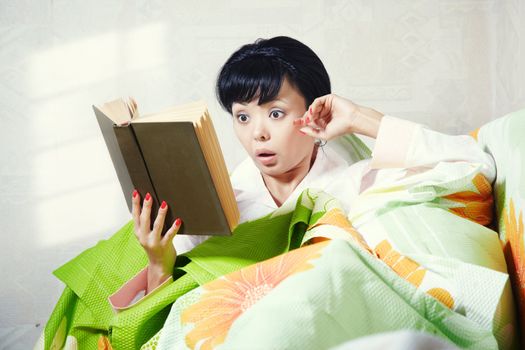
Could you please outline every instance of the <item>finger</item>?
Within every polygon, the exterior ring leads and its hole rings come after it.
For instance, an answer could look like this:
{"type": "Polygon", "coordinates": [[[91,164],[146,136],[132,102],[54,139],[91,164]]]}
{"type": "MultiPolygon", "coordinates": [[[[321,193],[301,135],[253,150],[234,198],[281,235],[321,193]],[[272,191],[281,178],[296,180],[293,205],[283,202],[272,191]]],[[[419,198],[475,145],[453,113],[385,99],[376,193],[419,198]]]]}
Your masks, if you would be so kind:
{"type": "Polygon", "coordinates": [[[310,136],[316,138],[318,138],[321,131],[320,129],[315,129],[310,126],[307,126],[302,128],[299,130],[308,136],[310,136]]]}
{"type": "Polygon", "coordinates": [[[162,203],[160,207],[156,218],[153,225],[153,229],[151,233],[152,234],[154,235],[154,239],[156,242],[160,240],[161,233],[163,228],[166,215],[168,209],[167,207],[167,203],[163,200],[162,203]]]}
{"type": "Polygon", "coordinates": [[[306,125],[305,124],[305,119],[308,114],[308,111],[306,111],[303,115],[303,116],[293,121],[293,125],[298,126],[306,125]]]}
{"type": "Polygon", "coordinates": [[[151,230],[150,226],[151,216],[151,212],[152,200],[151,196],[148,192],[144,198],[142,210],[140,217],[140,226],[141,230],[144,234],[148,234],[151,230]]]}
{"type": "MultiPolygon", "coordinates": [[[[306,117],[306,121],[307,123],[302,126],[308,128],[315,132],[324,129],[327,123],[318,118],[319,119],[313,120],[309,117],[306,117]]],[[[303,131],[302,127],[301,130],[302,131],[303,131]]]]}
{"type": "Polygon", "coordinates": [[[323,107],[319,112],[318,116],[315,120],[315,124],[319,126],[321,129],[325,129],[332,119],[332,117],[331,113],[328,109],[323,107]]]}
{"type": "Polygon", "coordinates": [[[314,117],[319,114],[322,109],[323,109],[325,104],[329,98],[330,94],[322,96],[316,98],[312,103],[309,108],[309,112],[310,116],[315,119],[314,117]]]}
{"type": "Polygon", "coordinates": [[[172,225],[168,230],[162,239],[162,242],[166,244],[172,240],[176,235],[177,234],[182,223],[181,219],[179,218],[177,218],[172,225]]]}
{"type": "Polygon", "coordinates": [[[322,127],[315,122],[312,119],[309,115],[307,115],[304,120],[299,126],[314,128],[315,130],[315,128],[320,129],[318,128],[322,127]]]}
{"type": "Polygon", "coordinates": [[[138,231],[140,227],[140,215],[139,217],[140,209],[140,195],[136,189],[133,191],[132,198],[132,216],[134,223],[134,231],[137,236],[138,232],[138,231]]]}
{"type": "Polygon", "coordinates": [[[313,119],[306,125],[309,126],[314,130],[319,129],[324,129],[326,125],[327,124],[325,120],[323,120],[320,116],[316,116],[315,119],[313,119]]]}
{"type": "MultiPolygon", "coordinates": [[[[293,121],[293,124],[296,126],[311,127],[315,133],[315,129],[324,129],[328,123],[328,121],[323,119],[330,115],[328,108],[324,108],[324,104],[330,95],[326,95],[316,98],[302,117],[293,121]]],[[[304,133],[303,129],[300,130],[304,133]]],[[[309,135],[312,136],[311,132],[309,135]]]]}

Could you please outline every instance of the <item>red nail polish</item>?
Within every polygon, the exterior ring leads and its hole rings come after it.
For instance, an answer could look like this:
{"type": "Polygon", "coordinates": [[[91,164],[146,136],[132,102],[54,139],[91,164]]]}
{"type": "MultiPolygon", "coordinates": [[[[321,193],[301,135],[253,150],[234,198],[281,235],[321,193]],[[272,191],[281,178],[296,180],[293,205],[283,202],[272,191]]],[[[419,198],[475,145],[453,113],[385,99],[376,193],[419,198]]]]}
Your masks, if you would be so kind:
{"type": "Polygon", "coordinates": [[[175,224],[177,227],[181,225],[181,219],[179,218],[177,218],[175,222],[175,224]]]}
{"type": "Polygon", "coordinates": [[[145,201],[149,201],[151,198],[151,196],[149,192],[148,192],[145,197],[145,201]]]}
{"type": "Polygon", "coordinates": [[[312,107],[309,108],[309,113],[312,114],[312,107]]]}
{"type": "Polygon", "coordinates": [[[136,198],[137,194],[138,196],[138,191],[135,189],[133,192],[132,196],[134,197],[132,198],[136,198]]]}
{"type": "Polygon", "coordinates": [[[306,117],[306,123],[309,123],[310,121],[309,117],[306,117]]]}
{"type": "Polygon", "coordinates": [[[167,205],[165,201],[162,201],[161,208],[161,209],[165,209],[167,205]]]}

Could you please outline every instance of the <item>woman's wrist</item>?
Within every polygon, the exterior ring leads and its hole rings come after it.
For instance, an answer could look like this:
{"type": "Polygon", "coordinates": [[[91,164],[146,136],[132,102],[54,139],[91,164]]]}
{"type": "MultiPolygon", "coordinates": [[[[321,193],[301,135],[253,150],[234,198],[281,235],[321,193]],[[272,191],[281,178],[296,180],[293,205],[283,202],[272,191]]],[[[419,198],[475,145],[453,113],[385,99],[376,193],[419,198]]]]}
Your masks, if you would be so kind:
{"type": "Polygon", "coordinates": [[[164,266],[150,263],[148,266],[148,272],[147,276],[148,278],[147,285],[146,294],[148,294],[168,279],[173,274],[173,270],[166,269],[164,266]]]}
{"type": "Polygon", "coordinates": [[[352,132],[367,136],[376,139],[378,133],[380,124],[384,114],[375,110],[374,109],[362,106],[358,106],[354,119],[354,123],[351,132],[352,132]]]}

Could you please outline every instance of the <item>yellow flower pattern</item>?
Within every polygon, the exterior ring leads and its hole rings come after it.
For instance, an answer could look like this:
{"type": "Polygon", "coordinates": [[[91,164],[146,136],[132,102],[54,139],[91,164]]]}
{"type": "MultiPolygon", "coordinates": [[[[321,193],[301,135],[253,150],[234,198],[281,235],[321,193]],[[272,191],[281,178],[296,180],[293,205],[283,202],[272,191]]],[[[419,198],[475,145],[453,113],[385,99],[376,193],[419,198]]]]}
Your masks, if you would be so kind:
{"type": "Polygon", "coordinates": [[[493,203],[492,186],[482,174],[478,173],[472,181],[478,192],[470,191],[459,192],[443,197],[446,199],[461,203],[463,204],[463,206],[450,208],[450,211],[460,216],[485,226],[491,224],[493,217],[493,203]]]}
{"type": "Polygon", "coordinates": [[[477,129],[476,129],[470,132],[469,135],[475,139],[477,142],[478,140],[478,136],[480,128],[479,128],[477,129]]]}
{"type": "MultiPolygon", "coordinates": [[[[411,259],[402,255],[394,249],[387,240],[383,240],[376,246],[375,251],[376,256],[388,265],[395,272],[401,277],[417,287],[419,288],[426,274],[427,270],[411,259]]],[[[426,293],[432,296],[451,309],[454,307],[454,300],[451,294],[443,288],[435,287],[426,291],[426,293]]]]}
{"type": "MultiPolygon", "coordinates": [[[[426,274],[427,270],[411,259],[402,255],[394,249],[386,239],[382,241],[372,250],[357,230],[353,226],[340,209],[336,208],[327,212],[318,219],[316,223],[308,228],[309,230],[322,225],[332,225],[343,229],[348,233],[350,238],[366,251],[374,255],[388,266],[401,277],[419,288],[426,274]]],[[[435,287],[425,291],[448,307],[452,309],[455,303],[451,294],[444,288],[435,287]]],[[[315,236],[306,243],[329,240],[330,237],[315,236]]]]}
{"type": "Polygon", "coordinates": [[[523,331],[525,332],[525,257],[524,234],[523,212],[520,209],[518,218],[513,200],[511,198],[508,208],[503,209],[503,217],[506,236],[506,241],[504,244],[504,252],[508,266],[509,272],[513,286],[513,290],[517,298],[520,318],[520,323],[523,331]]]}
{"type": "MultiPolygon", "coordinates": [[[[317,220],[315,224],[309,226],[307,230],[311,230],[322,225],[330,225],[335,226],[341,228],[347,232],[354,240],[357,244],[367,251],[371,253],[371,250],[361,235],[353,226],[341,209],[335,208],[330,210],[325,213],[317,220]]],[[[330,237],[319,236],[315,236],[308,241],[307,244],[316,243],[330,239],[330,237]]]]}
{"type": "Polygon", "coordinates": [[[322,242],[294,250],[287,253],[247,267],[217,279],[203,286],[203,293],[199,301],[191,306],[182,313],[181,320],[183,324],[194,324],[194,328],[188,333],[185,339],[187,345],[192,349],[198,347],[203,350],[212,349],[224,342],[229,329],[237,318],[272,290],[287,277],[314,267],[308,262],[321,256],[321,250],[329,243],[322,242]]]}
{"type": "Polygon", "coordinates": [[[98,341],[98,350],[111,350],[113,349],[109,340],[106,336],[100,336],[99,340],[98,341]]]}

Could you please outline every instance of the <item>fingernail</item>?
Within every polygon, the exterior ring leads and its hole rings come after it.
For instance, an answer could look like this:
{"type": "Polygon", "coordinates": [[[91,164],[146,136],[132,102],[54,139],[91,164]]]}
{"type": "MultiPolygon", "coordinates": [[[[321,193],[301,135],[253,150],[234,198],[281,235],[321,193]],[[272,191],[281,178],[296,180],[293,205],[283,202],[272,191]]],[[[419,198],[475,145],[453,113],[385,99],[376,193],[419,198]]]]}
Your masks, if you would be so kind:
{"type": "Polygon", "coordinates": [[[306,117],[306,123],[309,123],[310,122],[310,118],[308,117],[306,117]]]}
{"type": "Polygon", "coordinates": [[[137,194],[138,196],[138,191],[135,189],[133,192],[132,196],[134,197],[132,198],[136,198],[137,194]]]}
{"type": "Polygon", "coordinates": [[[175,222],[175,223],[176,226],[180,226],[181,224],[181,219],[179,218],[177,218],[175,222]]]}
{"type": "Polygon", "coordinates": [[[306,135],[306,133],[300,130],[298,130],[301,134],[306,135]]]}
{"type": "Polygon", "coordinates": [[[149,201],[151,197],[150,193],[148,192],[145,197],[145,201],[149,201]]]}
{"type": "Polygon", "coordinates": [[[161,209],[165,209],[167,205],[165,201],[162,201],[161,205],[161,209]]]}
{"type": "Polygon", "coordinates": [[[312,107],[309,108],[309,113],[312,114],[312,107]]]}

